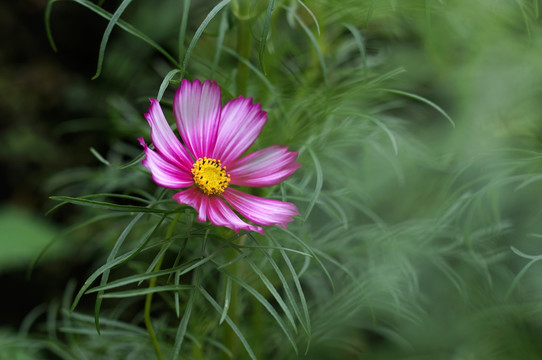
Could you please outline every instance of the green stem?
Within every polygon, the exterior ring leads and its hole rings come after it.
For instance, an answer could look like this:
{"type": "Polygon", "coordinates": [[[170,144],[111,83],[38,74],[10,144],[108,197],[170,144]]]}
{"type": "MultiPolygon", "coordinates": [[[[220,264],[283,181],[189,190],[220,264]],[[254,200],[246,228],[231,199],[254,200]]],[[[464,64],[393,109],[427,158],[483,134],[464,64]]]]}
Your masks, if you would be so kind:
{"type": "Polygon", "coordinates": [[[246,94],[247,90],[249,71],[249,67],[239,59],[245,59],[250,62],[250,58],[251,42],[249,21],[243,18],[239,18],[238,25],[237,50],[239,57],[237,68],[237,82],[236,84],[237,94],[240,95],[246,94]]]}
{"type": "Polygon", "coordinates": [[[183,7],[180,30],[179,31],[178,45],[179,57],[179,64],[182,64],[185,54],[184,44],[186,33],[188,18],[189,10],[191,2],[190,0],[184,0],[183,7]]]}
{"type": "MultiPolygon", "coordinates": [[[[151,308],[153,293],[148,293],[146,297],[145,305],[144,310],[144,316],[145,324],[154,348],[156,353],[157,360],[164,360],[159,346],[158,340],[152,326],[151,318],[150,311],[151,313],[151,308]]],[[[165,252],[160,258],[157,263],[153,271],[155,272],[159,270],[161,266],[164,256],[165,252]]],[[[157,281],[157,277],[152,277],[149,284],[149,289],[151,289],[155,286],[157,281]]],[[[162,245],[162,249],[168,244],[166,243],[162,245]]]]}
{"type": "MultiPolygon", "coordinates": [[[[228,316],[237,326],[239,314],[239,285],[232,281],[231,288],[230,303],[228,312],[228,316]]],[[[225,327],[223,335],[223,343],[231,352],[234,359],[237,359],[238,340],[237,336],[231,328],[232,327],[225,327]]],[[[228,262],[236,258],[240,254],[232,247],[225,250],[226,262],[228,262]]],[[[240,266],[240,262],[236,261],[229,266],[230,271],[233,276],[238,276],[241,271],[240,266]]],[[[238,245],[243,245],[245,241],[246,236],[244,235],[238,239],[238,245]]],[[[222,359],[232,360],[226,353],[225,353],[223,353],[222,359]]]]}

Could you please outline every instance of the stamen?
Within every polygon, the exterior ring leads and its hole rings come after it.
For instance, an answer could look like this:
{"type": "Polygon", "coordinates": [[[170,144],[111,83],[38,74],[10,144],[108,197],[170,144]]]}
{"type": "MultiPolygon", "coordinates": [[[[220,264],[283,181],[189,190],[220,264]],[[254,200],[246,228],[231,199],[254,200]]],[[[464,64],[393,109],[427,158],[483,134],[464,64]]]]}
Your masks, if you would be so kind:
{"type": "Polygon", "coordinates": [[[200,158],[195,162],[191,171],[193,176],[194,181],[199,188],[207,195],[221,195],[230,183],[230,175],[226,173],[226,166],[222,167],[220,160],[217,160],[204,157],[204,159],[200,158]]]}

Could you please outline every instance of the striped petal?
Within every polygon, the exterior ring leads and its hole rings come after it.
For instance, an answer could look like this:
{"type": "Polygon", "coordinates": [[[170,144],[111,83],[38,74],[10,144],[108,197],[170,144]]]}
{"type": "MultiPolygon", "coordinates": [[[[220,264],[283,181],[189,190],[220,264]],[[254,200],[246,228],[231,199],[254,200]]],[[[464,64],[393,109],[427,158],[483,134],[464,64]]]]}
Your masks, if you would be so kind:
{"type": "Polygon", "coordinates": [[[249,231],[254,231],[263,234],[264,232],[263,228],[258,226],[252,225],[246,223],[242,220],[228,207],[220,197],[216,196],[208,196],[209,205],[208,210],[208,214],[209,219],[214,225],[227,227],[237,232],[241,229],[249,231]]]}
{"type": "Polygon", "coordinates": [[[148,147],[143,138],[138,138],[139,142],[144,148],[144,152],[146,156],[142,161],[142,165],[150,170],[152,178],[157,185],[167,188],[182,188],[190,186],[194,184],[193,180],[190,173],[178,167],[177,165],[170,162],[160,154],[154,151],[148,147]]]}
{"type": "Polygon", "coordinates": [[[248,231],[255,231],[263,234],[263,229],[258,226],[247,224],[236,215],[224,202],[219,196],[210,196],[203,194],[198,188],[194,187],[178,193],[173,196],[174,199],[181,204],[186,204],[197,210],[198,214],[198,221],[205,222],[208,218],[210,222],[217,226],[223,226],[231,229],[238,233],[240,229],[244,229],[248,231]]]}
{"type": "Polygon", "coordinates": [[[197,79],[192,82],[183,79],[180,87],[176,92],[173,104],[174,114],[181,137],[189,150],[196,160],[205,156],[210,157],[213,151],[216,141],[221,109],[221,92],[219,87],[216,82],[207,80],[203,84],[197,79]]]}
{"type": "Polygon", "coordinates": [[[194,162],[189,155],[173,132],[163,113],[161,106],[157,100],[150,98],[151,106],[150,104],[149,112],[144,115],[150,125],[152,141],[157,150],[163,158],[182,169],[190,170],[194,162]]]}
{"type": "Polygon", "coordinates": [[[300,214],[294,204],[272,199],[267,199],[248,194],[231,188],[227,188],[223,195],[227,202],[237,211],[246,218],[252,222],[266,226],[278,225],[286,229],[286,224],[294,220],[292,216],[300,214]]]}
{"type": "Polygon", "coordinates": [[[260,133],[267,120],[267,113],[261,110],[261,104],[252,104],[252,98],[245,98],[241,96],[228,102],[222,110],[216,143],[213,155],[213,158],[218,159],[229,168],[231,163],[243,154],[254,142],[260,133]]]}
{"type": "Polygon", "coordinates": [[[205,222],[207,218],[207,209],[208,205],[207,196],[200,191],[197,187],[195,187],[182,191],[174,195],[173,198],[175,200],[180,204],[185,204],[190,206],[194,208],[198,213],[198,221],[205,222]]]}
{"type": "Polygon", "coordinates": [[[228,172],[231,177],[231,183],[236,185],[252,187],[257,187],[272,186],[278,184],[283,181],[295,172],[301,165],[296,161],[298,154],[297,152],[289,152],[287,147],[283,146],[275,145],[252,153],[232,163],[228,168],[228,172]]]}

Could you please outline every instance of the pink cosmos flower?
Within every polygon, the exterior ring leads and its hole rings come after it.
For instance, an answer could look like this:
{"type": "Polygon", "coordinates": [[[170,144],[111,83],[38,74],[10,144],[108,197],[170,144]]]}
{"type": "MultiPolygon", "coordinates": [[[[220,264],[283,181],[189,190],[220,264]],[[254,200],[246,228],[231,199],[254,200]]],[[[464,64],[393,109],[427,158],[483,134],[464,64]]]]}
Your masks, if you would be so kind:
{"type": "Polygon", "coordinates": [[[257,138],[267,120],[267,113],[261,110],[261,104],[252,104],[252,98],[239,97],[228,102],[225,106],[221,108],[221,91],[216,82],[207,80],[203,84],[197,79],[192,82],[183,80],[174,97],[173,112],[182,142],[175,136],[166,119],[158,101],[151,98],[149,111],[145,116],[151,128],[151,137],[156,151],[149,148],[142,138],[138,138],[147,157],[141,162],[150,172],[155,183],[160,186],[173,189],[188,188],[175,194],[172,198],[181,204],[187,204],[198,211],[198,221],[205,222],[208,218],[214,225],[227,227],[237,232],[241,229],[263,233],[263,227],[246,223],[233,210],[254,223],[266,226],[277,225],[284,227],[293,220],[292,216],[299,214],[294,204],[277,200],[261,198],[235,189],[230,185],[253,187],[273,186],[280,183],[294,173],[301,166],[296,160],[299,153],[288,151],[288,147],[274,145],[241,157],[257,138]]]}

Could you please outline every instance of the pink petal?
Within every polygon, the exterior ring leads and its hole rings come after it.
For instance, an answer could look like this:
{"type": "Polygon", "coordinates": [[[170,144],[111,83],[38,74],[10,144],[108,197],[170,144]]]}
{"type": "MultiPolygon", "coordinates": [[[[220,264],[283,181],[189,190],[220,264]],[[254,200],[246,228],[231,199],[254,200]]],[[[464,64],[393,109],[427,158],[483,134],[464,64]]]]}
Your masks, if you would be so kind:
{"type": "Polygon", "coordinates": [[[274,225],[278,225],[286,229],[286,223],[293,221],[292,217],[299,214],[295,204],[272,199],[267,199],[248,194],[228,187],[223,194],[224,198],[232,207],[247,219],[255,223],[267,226],[274,225]]]}
{"type": "Polygon", "coordinates": [[[182,169],[189,170],[191,169],[194,162],[190,157],[173,132],[165,117],[158,101],[150,98],[151,104],[148,112],[145,116],[151,128],[151,135],[152,141],[157,150],[163,157],[171,163],[176,165],[182,169]]]}
{"type": "Polygon", "coordinates": [[[252,153],[232,163],[228,168],[228,172],[231,177],[231,183],[236,185],[252,187],[273,186],[283,181],[295,172],[301,165],[296,161],[298,154],[297,152],[289,152],[287,147],[284,146],[274,145],[252,153]]]}
{"type": "Polygon", "coordinates": [[[258,226],[248,224],[241,220],[224,202],[219,196],[210,196],[206,195],[197,188],[194,187],[178,193],[172,197],[181,204],[187,204],[197,210],[198,214],[198,221],[203,222],[208,218],[214,225],[227,227],[237,232],[241,229],[258,232],[263,234],[263,229],[258,226]]]}
{"type": "Polygon", "coordinates": [[[173,198],[175,200],[180,204],[186,204],[194,208],[198,213],[198,221],[205,222],[207,218],[207,213],[208,203],[207,196],[200,190],[196,187],[194,187],[189,189],[182,191],[174,195],[173,198]]]}
{"type": "Polygon", "coordinates": [[[183,79],[180,87],[176,92],[173,104],[174,114],[181,137],[189,150],[196,159],[211,155],[215,145],[220,118],[221,104],[221,93],[220,88],[215,81],[206,80],[203,84],[197,79],[192,82],[183,79]]]}
{"type": "Polygon", "coordinates": [[[213,155],[213,158],[218,159],[229,168],[231,163],[243,154],[253,143],[259,135],[267,120],[267,113],[261,110],[261,104],[252,104],[252,98],[245,98],[241,96],[228,102],[222,110],[216,143],[213,155]]]}
{"type": "Polygon", "coordinates": [[[182,188],[190,186],[194,184],[193,180],[190,173],[178,167],[177,165],[170,162],[160,154],[150,149],[144,141],[143,138],[139,138],[139,142],[144,148],[146,158],[142,160],[142,165],[150,170],[152,178],[157,185],[167,188],[182,188]]]}
{"type": "Polygon", "coordinates": [[[208,214],[209,220],[215,225],[220,226],[224,226],[234,230],[235,232],[239,232],[240,229],[244,229],[248,231],[255,231],[264,234],[263,228],[253,225],[248,224],[241,220],[224,202],[220,197],[216,196],[207,196],[209,201],[208,214]]]}

